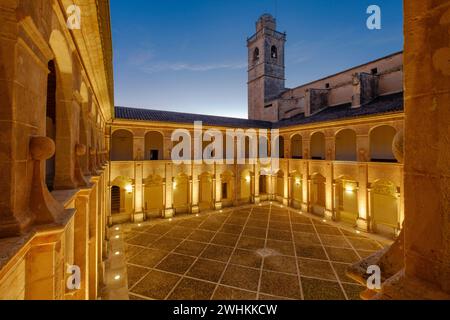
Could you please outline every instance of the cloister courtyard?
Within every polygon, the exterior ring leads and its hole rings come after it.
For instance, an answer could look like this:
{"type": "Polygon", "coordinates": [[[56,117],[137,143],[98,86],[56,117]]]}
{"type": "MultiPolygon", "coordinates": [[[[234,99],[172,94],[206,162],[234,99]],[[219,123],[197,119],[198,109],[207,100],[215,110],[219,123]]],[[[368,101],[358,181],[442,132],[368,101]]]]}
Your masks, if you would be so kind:
{"type": "Polygon", "coordinates": [[[240,207],[195,215],[183,216],[169,220],[153,220],[140,224],[121,225],[126,256],[126,266],[130,299],[209,300],[266,300],[302,299],[313,300],[323,299],[344,300],[356,300],[365,289],[347,276],[346,271],[349,265],[358,261],[389,245],[389,241],[369,235],[364,235],[350,228],[337,227],[332,223],[326,223],[314,216],[276,204],[266,203],[262,205],[240,207]]]}

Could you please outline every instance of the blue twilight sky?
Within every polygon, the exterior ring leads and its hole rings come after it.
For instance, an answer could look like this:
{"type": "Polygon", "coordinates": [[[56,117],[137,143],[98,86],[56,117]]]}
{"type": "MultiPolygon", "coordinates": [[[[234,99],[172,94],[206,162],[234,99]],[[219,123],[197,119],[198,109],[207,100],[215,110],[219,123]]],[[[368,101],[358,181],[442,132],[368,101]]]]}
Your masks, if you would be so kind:
{"type": "Polygon", "coordinates": [[[115,82],[115,105],[247,118],[247,56],[246,39],[255,33],[255,22],[261,14],[268,12],[277,17],[278,31],[287,32],[286,57],[286,87],[294,87],[401,50],[403,46],[403,33],[402,0],[129,0],[111,0],[115,82]],[[380,5],[382,12],[382,30],[371,31],[366,28],[367,7],[373,4],[380,5]]]}

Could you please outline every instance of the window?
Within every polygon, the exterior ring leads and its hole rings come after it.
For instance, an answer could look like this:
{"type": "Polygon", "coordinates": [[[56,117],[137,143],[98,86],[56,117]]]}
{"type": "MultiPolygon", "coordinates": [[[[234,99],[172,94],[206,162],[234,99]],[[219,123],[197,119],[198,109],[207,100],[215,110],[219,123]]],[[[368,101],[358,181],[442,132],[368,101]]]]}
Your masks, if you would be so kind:
{"type": "Polygon", "coordinates": [[[253,58],[254,61],[258,61],[260,56],[259,48],[255,48],[253,58]]]}
{"type": "Polygon", "coordinates": [[[330,87],[330,83],[326,83],[325,85],[326,89],[329,89],[330,87]]]}
{"type": "Polygon", "coordinates": [[[150,153],[150,159],[151,161],[158,160],[159,160],[159,150],[151,150],[150,153]]]}
{"type": "Polygon", "coordinates": [[[278,55],[277,48],[274,46],[272,46],[271,49],[271,56],[273,59],[277,59],[278,55]]]}
{"type": "Polygon", "coordinates": [[[222,183],[222,199],[227,199],[228,197],[228,183],[222,183]]]}
{"type": "Polygon", "coordinates": [[[371,74],[373,75],[377,75],[378,73],[378,68],[374,68],[371,70],[371,74]]]}

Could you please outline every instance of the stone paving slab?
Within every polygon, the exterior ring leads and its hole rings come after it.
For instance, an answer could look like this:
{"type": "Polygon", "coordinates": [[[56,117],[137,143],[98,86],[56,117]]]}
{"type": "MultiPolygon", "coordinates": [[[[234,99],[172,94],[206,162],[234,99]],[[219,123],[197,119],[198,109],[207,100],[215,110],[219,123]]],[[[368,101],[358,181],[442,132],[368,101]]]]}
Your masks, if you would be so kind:
{"type": "Polygon", "coordinates": [[[378,250],[389,244],[366,237],[348,228],[342,228],[328,223],[318,218],[287,208],[273,204],[223,210],[211,213],[180,217],[169,220],[154,220],[137,225],[129,225],[125,227],[125,247],[129,292],[130,299],[206,300],[213,299],[236,300],[277,300],[288,299],[327,300],[348,300],[359,299],[359,293],[365,289],[346,276],[346,268],[351,264],[378,250]]]}

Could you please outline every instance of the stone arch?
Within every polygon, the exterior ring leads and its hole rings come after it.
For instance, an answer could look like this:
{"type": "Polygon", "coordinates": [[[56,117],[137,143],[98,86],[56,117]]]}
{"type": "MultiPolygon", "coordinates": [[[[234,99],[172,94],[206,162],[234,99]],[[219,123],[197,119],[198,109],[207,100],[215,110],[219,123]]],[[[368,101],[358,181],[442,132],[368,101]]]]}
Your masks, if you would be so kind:
{"type": "Polygon", "coordinates": [[[112,140],[111,147],[111,161],[133,161],[133,134],[130,130],[120,129],[113,132],[111,140],[112,140]]]}
{"type": "Polygon", "coordinates": [[[398,189],[394,182],[388,180],[380,179],[372,183],[370,187],[371,205],[370,211],[372,224],[371,227],[374,232],[395,236],[400,228],[400,223],[399,219],[400,215],[399,208],[399,204],[398,189]]]}
{"type": "Polygon", "coordinates": [[[300,134],[296,134],[291,137],[291,158],[296,159],[302,159],[303,157],[303,142],[302,137],[300,134]]]}
{"type": "Polygon", "coordinates": [[[318,131],[320,132],[316,132],[311,135],[310,145],[310,149],[311,159],[316,160],[325,160],[326,158],[325,133],[318,131]]]}
{"type": "Polygon", "coordinates": [[[144,159],[147,160],[163,160],[164,158],[164,137],[162,133],[158,131],[148,131],[145,135],[145,142],[144,159]]]}
{"type": "Polygon", "coordinates": [[[341,130],[336,133],[335,140],[335,159],[338,161],[357,161],[357,146],[356,139],[357,141],[356,133],[354,130],[346,128],[341,130]]]}
{"type": "Polygon", "coordinates": [[[392,149],[394,139],[397,133],[396,129],[389,125],[381,125],[371,129],[369,134],[370,144],[370,155],[371,161],[376,162],[397,162],[392,149]]]}

